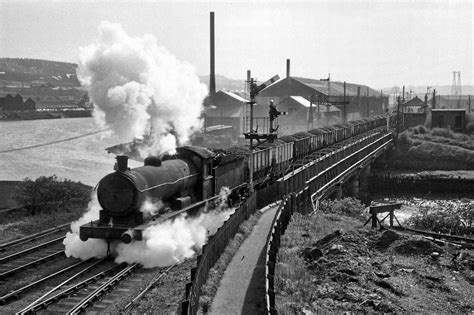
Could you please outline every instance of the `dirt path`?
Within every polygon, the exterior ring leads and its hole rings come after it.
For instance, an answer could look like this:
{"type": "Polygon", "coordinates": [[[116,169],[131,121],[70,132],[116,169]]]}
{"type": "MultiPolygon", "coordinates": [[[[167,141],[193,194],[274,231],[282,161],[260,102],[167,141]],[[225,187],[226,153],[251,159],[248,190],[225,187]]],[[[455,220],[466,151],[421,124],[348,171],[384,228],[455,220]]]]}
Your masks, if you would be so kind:
{"type": "Polygon", "coordinates": [[[264,310],[265,274],[265,244],[274,217],[277,211],[279,204],[261,210],[263,213],[258,222],[254,227],[248,238],[244,241],[226,269],[222,280],[211,307],[210,314],[220,315],[223,314],[259,314],[264,310]]]}

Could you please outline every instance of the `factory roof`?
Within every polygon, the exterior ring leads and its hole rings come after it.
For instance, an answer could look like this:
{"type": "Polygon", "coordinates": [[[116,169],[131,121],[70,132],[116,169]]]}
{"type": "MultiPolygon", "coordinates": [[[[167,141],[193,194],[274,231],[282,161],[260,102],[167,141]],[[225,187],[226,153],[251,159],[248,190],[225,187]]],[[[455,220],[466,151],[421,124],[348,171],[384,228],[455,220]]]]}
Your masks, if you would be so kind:
{"type": "MultiPolygon", "coordinates": [[[[328,95],[344,95],[344,82],[334,81],[321,80],[305,78],[297,77],[290,77],[316,90],[321,93],[328,95]]],[[[380,96],[380,92],[377,91],[367,86],[358,84],[350,83],[346,83],[346,96],[357,96],[358,92],[358,87],[362,88],[361,89],[361,95],[364,96],[366,95],[368,89],[369,96],[380,96]]]]}
{"type": "Polygon", "coordinates": [[[440,108],[442,109],[435,108],[437,109],[432,109],[432,112],[464,112],[467,110],[463,108],[462,109],[458,108],[440,108]]]}
{"type": "Polygon", "coordinates": [[[247,100],[236,94],[230,91],[229,91],[222,90],[218,92],[221,92],[237,100],[238,101],[243,102],[247,102],[247,100]]]}
{"type": "MultiPolygon", "coordinates": [[[[289,98],[297,102],[303,106],[308,108],[311,107],[311,103],[308,100],[301,96],[290,96],[289,98]]],[[[328,103],[323,103],[325,104],[321,104],[320,109],[321,112],[325,112],[330,111],[330,112],[337,111],[341,111],[336,106],[327,104],[328,103]]],[[[317,103],[313,103],[312,107],[313,106],[315,108],[317,107],[317,103]]]]}

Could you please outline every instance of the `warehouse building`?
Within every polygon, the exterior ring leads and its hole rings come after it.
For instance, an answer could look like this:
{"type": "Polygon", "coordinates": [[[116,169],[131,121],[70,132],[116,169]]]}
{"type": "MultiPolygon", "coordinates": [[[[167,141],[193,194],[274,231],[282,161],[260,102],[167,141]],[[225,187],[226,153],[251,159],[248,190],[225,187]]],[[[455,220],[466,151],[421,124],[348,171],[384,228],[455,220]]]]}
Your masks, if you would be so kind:
{"type": "Polygon", "coordinates": [[[289,60],[287,60],[287,76],[262,90],[257,97],[257,103],[262,104],[269,104],[269,100],[273,100],[277,106],[283,100],[291,96],[299,96],[315,103],[330,103],[340,109],[342,115],[341,119],[349,120],[353,120],[385,113],[388,105],[388,95],[383,95],[379,92],[369,87],[364,85],[334,81],[330,81],[329,78],[320,80],[290,76],[290,69],[289,60]]]}

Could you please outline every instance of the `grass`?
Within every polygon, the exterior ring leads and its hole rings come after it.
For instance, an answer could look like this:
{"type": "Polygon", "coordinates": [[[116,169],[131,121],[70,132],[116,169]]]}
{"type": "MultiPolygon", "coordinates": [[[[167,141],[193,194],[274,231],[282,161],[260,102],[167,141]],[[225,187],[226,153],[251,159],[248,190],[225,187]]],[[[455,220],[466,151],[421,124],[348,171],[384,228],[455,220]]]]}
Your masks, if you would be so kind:
{"type": "MultiPolygon", "coordinates": [[[[277,292],[277,304],[280,313],[291,313],[310,305],[316,298],[316,292],[313,290],[316,279],[308,276],[308,265],[299,254],[306,247],[311,247],[316,241],[333,232],[339,229],[347,231],[362,226],[362,221],[355,221],[353,217],[348,217],[333,213],[319,213],[318,215],[309,217],[295,213],[282,239],[275,269],[275,292],[277,292]]],[[[324,292],[328,295],[332,292],[324,292]]]]}
{"type": "Polygon", "coordinates": [[[230,242],[215,265],[210,271],[206,284],[203,286],[200,301],[201,308],[203,313],[207,313],[218,289],[226,268],[241,245],[250,234],[261,216],[261,213],[258,211],[246,221],[240,225],[239,230],[235,236],[230,242]]]}
{"type": "Polygon", "coordinates": [[[459,169],[474,169],[474,136],[460,133],[454,133],[451,129],[434,128],[430,130],[422,126],[417,126],[400,133],[397,146],[390,158],[389,165],[399,168],[405,168],[409,169],[414,168],[419,170],[430,169],[446,170],[459,169]]]}
{"type": "Polygon", "coordinates": [[[25,215],[22,211],[23,215],[12,215],[7,218],[3,218],[0,225],[1,243],[7,242],[16,239],[54,227],[63,224],[77,220],[81,216],[85,209],[81,207],[73,207],[75,206],[58,211],[43,212],[34,216],[30,215],[25,215]]]}

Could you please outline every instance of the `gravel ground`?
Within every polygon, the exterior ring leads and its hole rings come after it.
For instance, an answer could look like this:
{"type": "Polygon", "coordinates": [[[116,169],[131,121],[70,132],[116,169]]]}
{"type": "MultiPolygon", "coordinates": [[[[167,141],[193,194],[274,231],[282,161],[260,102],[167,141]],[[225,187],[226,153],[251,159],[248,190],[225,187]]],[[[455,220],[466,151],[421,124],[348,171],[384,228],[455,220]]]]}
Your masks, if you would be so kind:
{"type": "Polygon", "coordinates": [[[468,313],[474,311],[474,302],[472,294],[474,287],[474,252],[447,246],[441,247],[425,239],[364,228],[359,228],[345,233],[323,250],[321,257],[307,259],[303,272],[304,278],[293,276],[292,268],[280,261],[277,268],[278,277],[276,281],[277,305],[280,313],[340,312],[427,313],[468,313]]]}

